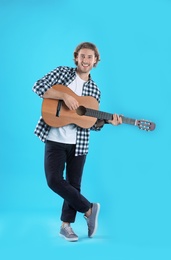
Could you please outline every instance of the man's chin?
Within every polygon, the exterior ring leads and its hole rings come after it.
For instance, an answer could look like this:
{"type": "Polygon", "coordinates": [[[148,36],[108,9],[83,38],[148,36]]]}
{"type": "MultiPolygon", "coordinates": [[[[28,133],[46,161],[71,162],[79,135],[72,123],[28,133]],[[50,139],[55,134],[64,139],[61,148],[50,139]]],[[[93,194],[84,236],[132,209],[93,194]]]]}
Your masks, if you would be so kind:
{"type": "Polygon", "coordinates": [[[82,68],[81,68],[83,72],[87,72],[91,70],[91,68],[90,67],[86,67],[82,66],[82,68]]]}

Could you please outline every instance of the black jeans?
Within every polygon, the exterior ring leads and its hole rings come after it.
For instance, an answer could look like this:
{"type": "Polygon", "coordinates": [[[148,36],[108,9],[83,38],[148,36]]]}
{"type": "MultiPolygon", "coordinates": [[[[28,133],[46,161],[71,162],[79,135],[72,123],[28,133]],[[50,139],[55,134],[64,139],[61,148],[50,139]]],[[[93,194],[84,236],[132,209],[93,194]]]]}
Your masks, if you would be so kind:
{"type": "Polygon", "coordinates": [[[61,220],[65,222],[73,223],[75,220],[77,211],[83,213],[85,213],[91,207],[91,203],[80,193],[81,189],[81,182],[83,170],[86,158],[86,155],[80,156],[75,156],[75,144],[67,144],[49,141],[46,141],[45,148],[45,172],[48,185],[52,190],[64,199],[64,202],[62,208],[61,220]],[[64,171],[66,174],[66,178],[64,178],[64,171]]]}

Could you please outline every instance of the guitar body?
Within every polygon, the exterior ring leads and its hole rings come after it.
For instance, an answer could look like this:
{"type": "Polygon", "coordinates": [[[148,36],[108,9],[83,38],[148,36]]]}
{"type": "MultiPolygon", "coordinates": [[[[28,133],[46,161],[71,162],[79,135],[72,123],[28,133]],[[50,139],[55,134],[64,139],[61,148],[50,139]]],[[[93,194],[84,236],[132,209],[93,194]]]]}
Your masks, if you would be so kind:
{"type": "MultiPolygon", "coordinates": [[[[61,127],[70,124],[76,124],[76,125],[81,127],[82,128],[88,128],[92,127],[98,119],[90,116],[83,116],[85,115],[80,116],[76,111],[77,110],[71,110],[67,107],[63,101],[54,99],[49,99],[45,98],[44,100],[43,98],[42,109],[42,116],[46,124],[53,127],[61,127]]],[[[54,85],[53,87],[55,90],[63,92],[68,94],[72,96],[78,101],[80,106],[88,107],[92,109],[98,110],[99,105],[97,100],[94,98],[90,96],[79,96],[74,93],[71,89],[65,86],[61,85],[54,85]]]]}

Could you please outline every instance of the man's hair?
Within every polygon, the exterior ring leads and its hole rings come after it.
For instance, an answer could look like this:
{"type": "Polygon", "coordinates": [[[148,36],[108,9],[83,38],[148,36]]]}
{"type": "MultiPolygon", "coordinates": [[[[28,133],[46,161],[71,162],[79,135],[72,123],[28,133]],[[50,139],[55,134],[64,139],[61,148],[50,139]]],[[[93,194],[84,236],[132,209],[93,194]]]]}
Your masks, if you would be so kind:
{"type": "Polygon", "coordinates": [[[85,48],[86,49],[90,49],[94,51],[95,55],[95,56],[97,59],[96,63],[94,65],[95,68],[100,60],[100,56],[99,52],[97,48],[93,43],[88,42],[84,42],[80,44],[76,47],[76,48],[74,52],[74,61],[77,66],[77,62],[76,59],[78,55],[78,53],[80,50],[85,48]]]}

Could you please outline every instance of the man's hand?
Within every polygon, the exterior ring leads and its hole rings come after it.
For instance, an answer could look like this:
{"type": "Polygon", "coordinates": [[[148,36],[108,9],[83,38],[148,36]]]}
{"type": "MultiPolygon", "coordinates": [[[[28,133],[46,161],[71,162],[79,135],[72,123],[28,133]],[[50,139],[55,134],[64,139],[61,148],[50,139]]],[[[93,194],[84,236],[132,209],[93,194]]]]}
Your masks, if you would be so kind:
{"type": "Polygon", "coordinates": [[[63,100],[68,108],[71,110],[76,110],[79,106],[79,104],[77,100],[73,97],[65,93],[63,100]]]}
{"type": "Polygon", "coordinates": [[[122,124],[122,119],[119,115],[115,114],[113,114],[113,119],[108,121],[109,123],[115,126],[118,126],[116,125],[122,124]]]}

